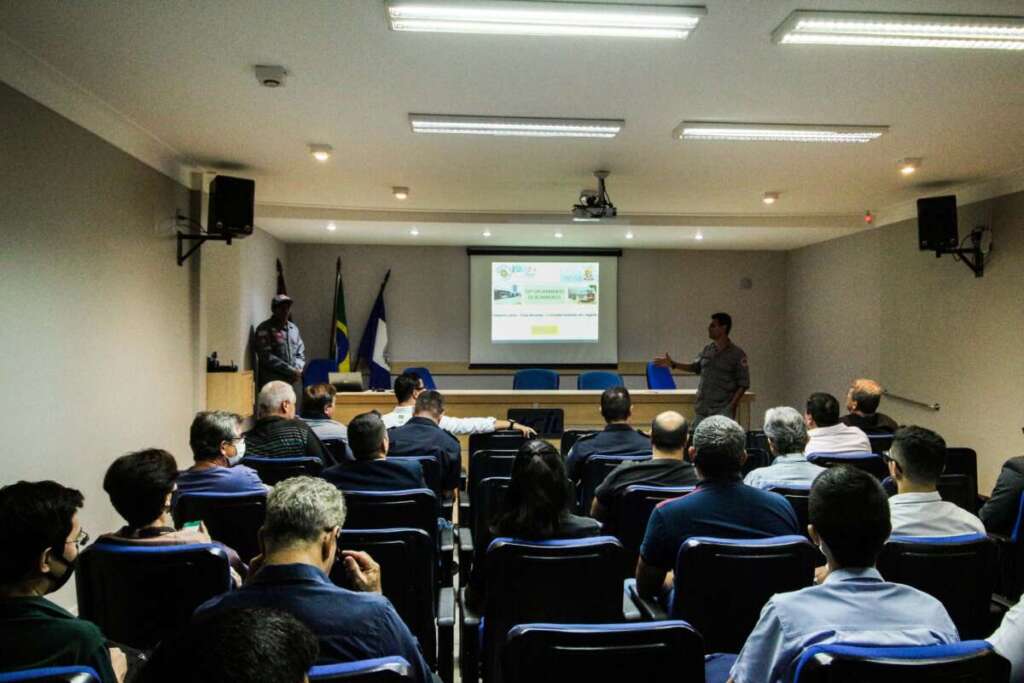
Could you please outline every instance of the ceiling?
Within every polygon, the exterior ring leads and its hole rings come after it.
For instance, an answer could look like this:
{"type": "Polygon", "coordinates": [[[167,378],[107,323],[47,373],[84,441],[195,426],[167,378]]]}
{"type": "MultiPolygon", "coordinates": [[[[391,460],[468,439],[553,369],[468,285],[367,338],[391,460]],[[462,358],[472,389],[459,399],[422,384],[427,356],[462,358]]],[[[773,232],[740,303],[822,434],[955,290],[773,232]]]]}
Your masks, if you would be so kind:
{"type": "MultiPolygon", "coordinates": [[[[0,27],[10,43],[60,74],[60,78],[145,135],[181,165],[254,177],[257,183],[257,224],[286,241],[453,244],[551,245],[554,224],[564,224],[566,245],[788,249],[863,229],[865,209],[881,212],[924,195],[1016,174],[1024,163],[1024,53],[774,45],[768,35],[794,9],[873,10],[1024,15],[1022,0],[844,0],[705,0],[709,14],[685,42],[395,33],[387,29],[383,0],[340,0],[287,3],[234,0],[70,3],[56,0],[0,0],[0,27]],[[615,140],[568,140],[412,135],[406,118],[408,113],[623,118],[626,126],[615,140]],[[683,119],[889,125],[889,133],[873,143],[850,145],[677,141],[670,132],[683,119]],[[624,219],[614,225],[566,224],[567,211],[596,168],[610,169],[609,192],[624,219]],[[282,64],[291,72],[284,88],[262,89],[251,72],[254,64],[282,64]],[[903,157],[924,157],[923,168],[910,180],[899,175],[895,163],[903,157]],[[335,153],[325,165],[311,160],[309,143],[330,143],[335,153]],[[403,203],[390,194],[394,185],[410,186],[412,195],[403,203]],[[773,208],[760,203],[765,190],[782,193],[773,208]],[[706,239],[692,239],[698,227],[706,239]],[[339,230],[324,230],[331,219],[339,230]]],[[[15,87],[29,92],[34,84],[25,76],[15,87]]]]}

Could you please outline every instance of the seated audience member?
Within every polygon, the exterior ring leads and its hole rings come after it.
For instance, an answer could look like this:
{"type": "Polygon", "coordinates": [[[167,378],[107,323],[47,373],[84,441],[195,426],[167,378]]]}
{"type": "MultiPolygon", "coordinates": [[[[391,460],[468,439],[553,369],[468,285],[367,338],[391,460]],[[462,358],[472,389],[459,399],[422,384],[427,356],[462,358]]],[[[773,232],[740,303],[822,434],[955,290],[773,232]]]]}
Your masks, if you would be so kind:
{"type": "Polygon", "coordinates": [[[679,549],[686,540],[693,536],[751,539],[799,533],[798,520],[789,502],[783,496],[744,485],[742,481],[741,469],[745,458],[745,432],[739,424],[725,416],[709,416],[700,422],[693,434],[693,444],[689,451],[700,481],[694,493],[659,504],[651,515],[641,547],[637,571],[637,588],[643,598],[655,598],[672,588],[674,568],[679,549]]]}
{"type": "Polygon", "coordinates": [[[0,603],[0,671],[5,672],[34,668],[80,665],[92,667],[99,675],[102,683],[114,683],[123,679],[127,668],[125,654],[116,648],[108,650],[105,638],[99,628],[91,622],[78,618],[44,597],[65,585],[72,576],[80,549],[89,539],[81,527],[78,514],[84,500],[81,493],[52,481],[30,482],[22,481],[0,489],[0,603]]]}
{"type": "Polygon", "coordinates": [[[684,417],[675,411],[666,411],[658,415],[652,422],[650,442],[653,453],[652,460],[633,462],[624,462],[611,471],[596,490],[591,512],[594,518],[605,521],[608,513],[627,487],[638,484],[669,487],[688,486],[698,483],[694,466],[685,460],[683,453],[687,435],[687,423],[684,417]]]}
{"type": "Polygon", "coordinates": [[[809,533],[826,557],[828,572],[822,583],[794,592],[773,595],[762,610],[759,621],[745,643],[730,673],[734,683],[779,683],[792,681],[793,667],[804,650],[813,645],[833,643],[866,644],[881,646],[918,646],[959,642],[957,630],[941,603],[930,595],[904,585],[886,582],[875,568],[875,562],[890,532],[888,501],[880,483],[869,474],[848,465],[829,468],[813,482],[809,500],[809,533]]]}
{"type": "Polygon", "coordinates": [[[810,485],[816,477],[826,468],[808,462],[803,452],[808,440],[808,436],[804,418],[797,410],[790,407],[776,407],[766,410],[763,430],[768,440],[770,451],[775,457],[770,466],[754,469],[745,476],[744,483],[759,488],[768,488],[774,485],[782,486],[791,485],[810,485]]]}
{"type": "Polygon", "coordinates": [[[389,601],[381,595],[380,567],[367,553],[341,550],[341,559],[350,578],[358,590],[350,590],[334,585],[328,576],[339,554],[338,539],[346,514],[343,494],[330,483],[318,478],[299,476],[280,482],[269,495],[265,522],[260,532],[260,542],[263,553],[254,563],[255,573],[241,589],[212,598],[196,610],[196,621],[243,608],[275,608],[289,613],[313,631],[319,643],[318,665],[392,656],[403,656],[411,665],[415,680],[424,683],[431,680],[430,672],[416,641],[389,601]]]}
{"type": "Polygon", "coordinates": [[[1011,662],[1011,670],[1010,683],[1024,683],[1024,599],[1022,599],[1004,615],[1002,622],[993,635],[986,639],[996,652],[1011,662]]]}
{"type": "Polygon", "coordinates": [[[899,426],[893,419],[877,410],[883,391],[881,385],[873,380],[867,379],[855,379],[848,390],[846,407],[849,413],[840,419],[845,425],[859,428],[866,433],[894,433],[899,426]]]}
{"type": "Polygon", "coordinates": [[[260,390],[257,402],[258,410],[258,418],[253,428],[245,433],[246,451],[249,456],[276,457],[315,457],[329,465],[331,459],[313,430],[303,421],[296,419],[296,397],[294,389],[285,382],[273,381],[268,383],[260,390]]]}
{"type": "Polygon", "coordinates": [[[240,609],[218,613],[207,619],[198,620],[174,636],[162,641],[151,655],[138,679],[138,683],[180,683],[186,681],[194,683],[305,683],[308,670],[315,664],[318,652],[317,639],[307,627],[288,613],[273,609],[240,609]]]}
{"type": "Polygon", "coordinates": [[[979,516],[989,532],[1009,536],[1012,532],[1020,509],[1021,497],[1024,492],[1024,455],[1007,460],[1003,465],[991,495],[979,511],[979,516]]]}
{"type": "Polygon", "coordinates": [[[630,423],[632,411],[629,391],[624,387],[615,387],[604,390],[600,400],[600,412],[607,425],[601,432],[582,436],[574,443],[568,454],[566,461],[566,468],[570,479],[577,481],[582,477],[582,467],[587,458],[595,454],[609,455],[642,452],[649,452],[651,448],[649,438],[632,427],[630,423]]]}
{"type": "Polygon", "coordinates": [[[308,425],[320,440],[343,441],[346,445],[346,455],[351,456],[347,445],[348,439],[346,426],[333,419],[334,411],[334,400],[337,392],[333,385],[326,383],[309,385],[305,388],[300,419],[308,425]]]}
{"type": "MultiPolygon", "coordinates": [[[[581,538],[600,534],[601,526],[597,520],[572,514],[569,509],[574,497],[572,487],[566,476],[562,459],[557,449],[545,441],[536,439],[524,443],[519,449],[513,465],[509,487],[505,497],[502,511],[491,521],[489,530],[493,537],[509,537],[528,540],[541,540],[561,538],[581,538]]],[[[471,607],[479,610],[484,603],[485,586],[484,557],[486,548],[481,547],[474,562],[466,598],[471,607]]]]}
{"type": "Polygon", "coordinates": [[[888,499],[891,515],[892,534],[899,536],[950,536],[974,533],[986,533],[985,525],[976,516],[954,504],[941,499],[936,486],[945,466],[946,442],[933,431],[915,426],[908,426],[897,430],[887,459],[890,475],[896,484],[898,493],[888,499]]]}
{"type": "Polygon", "coordinates": [[[269,489],[260,479],[256,471],[244,465],[239,464],[246,451],[246,444],[241,432],[239,415],[224,411],[204,411],[196,414],[190,429],[190,445],[195,462],[191,468],[179,474],[176,480],[177,488],[174,499],[181,493],[203,493],[207,492],[230,493],[263,493],[269,489]]]}
{"type": "MultiPolygon", "coordinates": [[[[171,504],[178,472],[174,457],[166,451],[158,449],[146,449],[119,457],[108,468],[103,481],[103,488],[108,494],[114,508],[128,524],[116,532],[102,535],[99,540],[108,543],[146,546],[179,545],[213,542],[203,524],[197,529],[175,530],[171,504]]],[[[247,568],[233,549],[220,544],[225,550],[231,563],[232,577],[236,584],[241,584],[240,578],[246,574],[247,568]]]]}
{"type": "MultiPolygon", "coordinates": [[[[403,425],[413,417],[416,399],[426,389],[422,380],[417,373],[408,372],[396,377],[393,388],[397,402],[394,410],[382,416],[385,426],[389,429],[403,425]]],[[[491,433],[498,430],[515,429],[530,438],[536,435],[536,431],[525,425],[519,424],[511,420],[504,420],[491,417],[482,417],[460,418],[443,415],[439,423],[442,429],[456,435],[466,435],[478,433],[491,433]]]]}
{"type": "Polygon", "coordinates": [[[824,453],[871,452],[870,441],[861,429],[845,425],[839,421],[839,408],[837,399],[826,393],[814,393],[809,397],[806,405],[805,422],[808,429],[808,442],[805,448],[805,454],[824,453]]]}
{"type": "Polygon", "coordinates": [[[392,457],[407,455],[417,455],[435,451],[440,453],[442,458],[442,488],[446,491],[452,491],[458,486],[461,467],[461,445],[456,437],[442,429],[439,424],[444,414],[444,400],[439,391],[427,390],[420,393],[416,401],[413,417],[401,426],[388,430],[389,452],[392,457]]]}
{"type": "Polygon", "coordinates": [[[327,469],[322,473],[322,477],[344,491],[379,491],[426,488],[421,465],[418,461],[400,458],[388,459],[389,440],[383,421],[377,412],[362,413],[351,420],[348,431],[354,462],[345,462],[327,469]]]}

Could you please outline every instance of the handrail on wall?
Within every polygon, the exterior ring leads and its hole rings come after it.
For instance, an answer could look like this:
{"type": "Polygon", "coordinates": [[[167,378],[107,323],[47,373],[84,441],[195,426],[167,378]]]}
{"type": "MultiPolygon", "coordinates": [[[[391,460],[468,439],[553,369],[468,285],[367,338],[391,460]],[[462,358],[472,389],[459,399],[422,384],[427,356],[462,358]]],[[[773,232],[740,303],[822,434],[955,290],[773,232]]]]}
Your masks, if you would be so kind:
{"type": "Polygon", "coordinates": [[[927,403],[892,393],[887,390],[883,390],[883,395],[889,398],[925,408],[936,412],[940,410],[940,403],[927,403]]]}

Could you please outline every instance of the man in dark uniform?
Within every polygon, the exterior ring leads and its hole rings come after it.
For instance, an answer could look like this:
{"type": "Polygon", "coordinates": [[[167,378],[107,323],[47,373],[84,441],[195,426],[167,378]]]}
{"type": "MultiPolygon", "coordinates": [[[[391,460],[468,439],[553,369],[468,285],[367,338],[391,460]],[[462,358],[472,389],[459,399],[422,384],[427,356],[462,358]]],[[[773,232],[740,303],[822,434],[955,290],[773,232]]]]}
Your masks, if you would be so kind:
{"type": "Polygon", "coordinates": [[[731,315],[721,312],[712,314],[707,333],[711,341],[691,363],[677,363],[666,353],[658,356],[653,360],[657,365],[692,372],[700,376],[695,407],[694,428],[702,419],[711,415],[722,415],[735,418],[740,399],[750,385],[748,362],[745,352],[739,347],[732,343],[729,337],[732,324],[731,315]]]}
{"type": "MultiPolygon", "coordinates": [[[[305,348],[297,326],[288,319],[293,301],[287,294],[280,294],[273,297],[271,305],[272,317],[260,323],[255,332],[255,345],[259,360],[258,390],[271,381],[278,380],[294,386],[301,381],[305,360],[305,348]]],[[[301,395],[301,387],[295,391],[297,395],[301,395]]]]}
{"type": "Polygon", "coordinates": [[[343,491],[381,491],[426,488],[421,464],[415,460],[402,458],[387,458],[389,443],[386,428],[378,412],[374,411],[359,415],[351,420],[348,429],[348,437],[355,461],[341,463],[324,471],[321,476],[343,491]]]}
{"type": "Polygon", "coordinates": [[[604,390],[601,397],[601,413],[606,422],[606,426],[603,431],[581,437],[574,444],[567,457],[566,464],[567,473],[570,479],[577,481],[582,477],[584,463],[592,454],[610,455],[645,452],[651,452],[651,445],[648,437],[633,428],[629,422],[632,414],[630,394],[625,387],[615,387],[604,390]]]}
{"type": "Polygon", "coordinates": [[[453,491],[458,486],[461,467],[461,446],[457,438],[442,429],[439,424],[444,412],[444,401],[440,392],[433,390],[425,390],[417,397],[413,415],[405,424],[388,430],[389,454],[393,457],[422,454],[434,450],[440,452],[442,457],[442,488],[446,491],[453,491]]]}

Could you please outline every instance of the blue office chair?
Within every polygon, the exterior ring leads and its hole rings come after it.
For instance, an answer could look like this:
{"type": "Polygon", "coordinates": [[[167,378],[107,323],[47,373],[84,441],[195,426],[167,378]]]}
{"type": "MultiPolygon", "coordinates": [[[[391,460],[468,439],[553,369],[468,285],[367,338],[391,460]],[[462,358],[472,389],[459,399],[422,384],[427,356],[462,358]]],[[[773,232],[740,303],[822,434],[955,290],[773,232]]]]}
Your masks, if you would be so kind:
{"type": "Polygon", "coordinates": [[[590,515],[592,504],[596,490],[612,470],[624,462],[640,462],[652,459],[652,452],[638,452],[611,455],[599,454],[592,455],[583,462],[580,480],[577,485],[576,494],[577,510],[580,515],[590,515]]]}
{"type": "Polygon", "coordinates": [[[816,645],[803,652],[795,667],[794,683],[843,683],[861,681],[876,683],[991,683],[1005,683],[1009,680],[1010,664],[993,651],[989,642],[975,640],[941,645],[897,647],[866,647],[834,644],[816,645]]]}
{"type": "Polygon", "coordinates": [[[754,447],[746,447],[747,458],[741,467],[741,471],[744,476],[755,469],[762,467],[768,467],[771,463],[772,459],[770,451],[754,447]]]}
{"type": "Polygon", "coordinates": [[[765,489],[785,497],[793,509],[798,521],[801,534],[808,535],[809,513],[809,496],[811,485],[807,484],[801,485],[794,482],[786,482],[777,484],[771,484],[765,489]]]}
{"type": "Polygon", "coordinates": [[[509,630],[502,653],[502,680],[506,683],[535,683],[539,681],[585,681],[589,683],[620,683],[624,681],[643,681],[647,683],[673,683],[698,682],[704,680],[704,655],[702,638],[688,623],[676,620],[644,623],[584,624],[520,624],[509,630]]]}
{"type": "Polygon", "coordinates": [[[577,390],[604,390],[615,387],[625,387],[622,376],[615,372],[605,371],[588,371],[580,374],[577,378],[577,390]]]}
{"type": "Polygon", "coordinates": [[[867,434],[871,447],[871,452],[878,454],[881,454],[889,451],[895,435],[891,433],[869,433],[867,434]]]}
{"type": "Polygon", "coordinates": [[[969,495],[971,499],[971,503],[966,509],[975,515],[982,504],[978,495],[978,487],[977,454],[973,449],[962,447],[947,447],[946,452],[944,475],[965,475],[968,479],[969,495]]]}
{"type": "Polygon", "coordinates": [[[943,604],[963,638],[979,638],[990,634],[990,604],[995,582],[997,568],[994,542],[981,533],[948,537],[927,537],[891,536],[878,559],[878,569],[887,581],[909,585],[933,596],[943,604]]]}
{"type": "Polygon", "coordinates": [[[50,667],[31,669],[5,673],[0,673],[0,682],[5,683],[19,681],[32,681],[36,683],[100,683],[100,676],[93,668],[86,666],[64,666],[60,667],[50,667]]]}
{"type": "Polygon", "coordinates": [[[286,479],[297,476],[319,476],[323,468],[323,464],[318,458],[305,456],[287,457],[271,457],[246,455],[242,460],[242,464],[255,469],[264,483],[272,486],[286,479]]]}
{"type": "Polygon", "coordinates": [[[513,390],[555,390],[559,389],[560,379],[558,373],[552,370],[536,368],[519,370],[514,374],[513,390]]]}
{"type": "Polygon", "coordinates": [[[623,573],[624,579],[635,576],[640,547],[642,543],[650,516],[657,505],[664,501],[680,497],[692,492],[696,487],[665,487],[635,484],[627,487],[620,496],[613,500],[613,506],[608,512],[603,526],[604,532],[617,537],[624,547],[623,573]]]}
{"type": "Polygon", "coordinates": [[[212,538],[235,550],[246,563],[261,552],[258,542],[258,532],[264,521],[266,510],[266,493],[181,492],[175,502],[173,513],[176,524],[180,526],[188,522],[199,520],[203,521],[212,538]]]}
{"type": "Polygon", "coordinates": [[[1011,605],[1021,598],[1024,588],[1024,493],[1022,493],[1019,503],[1016,518],[1010,536],[990,534],[998,543],[1000,566],[997,587],[997,592],[1008,600],[1011,605]]]}
{"type": "Polygon", "coordinates": [[[886,478],[889,474],[887,466],[883,458],[878,453],[864,452],[844,452],[840,453],[822,452],[810,453],[806,456],[808,461],[823,467],[831,467],[835,465],[850,465],[863,470],[874,476],[880,481],[886,478]]]}
{"type": "Polygon", "coordinates": [[[303,370],[303,388],[311,385],[329,383],[329,373],[338,372],[338,362],[333,359],[313,359],[308,362],[303,370]]]}
{"type": "Polygon", "coordinates": [[[428,368],[424,367],[408,367],[403,370],[403,374],[408,373],[416,373],[422,381],[425,389],[430,390],[436,390],[437,388],[434,378],[428,368]]]}
{"type": "Polygon", "coordinates": [[[80,552],[76,576],[79,616],[100,626],[106,638],[140,649],[151,649],[162,639],[187,625],[197,607],[209,599],[232,589],[229,562],[225,549],[216,544],[194,544],[163,546],[130,546],[99,541],[80,552]]]}
{"type": "Polygon", "coordinates": [[[651,390],[673,390],[677,388],[675,381],[669,368],[656,365],[653,361],[647,363],[646,373],[647,383],[647,388],[651,390]]]}
{"type": "Polygon", "coordinates": [[[345,663],[314,666],[310,670],[308,676],[309,680],[324,683],[342,682],[349,683],[399,683],[415,680],[410,664],[403,657],[394,656],[388,657],[357,661],[345,663]]]}
{"type": "Polygon", "coordinates": [[[510,477],[517,453],[516,449],[483,449],[472,452],[469,459],[465,493],[460,496],[460,531],[463,526],[473,528],[475,516],[475,507],[474,503],[481,482],[490,477],[510,477]]]}

